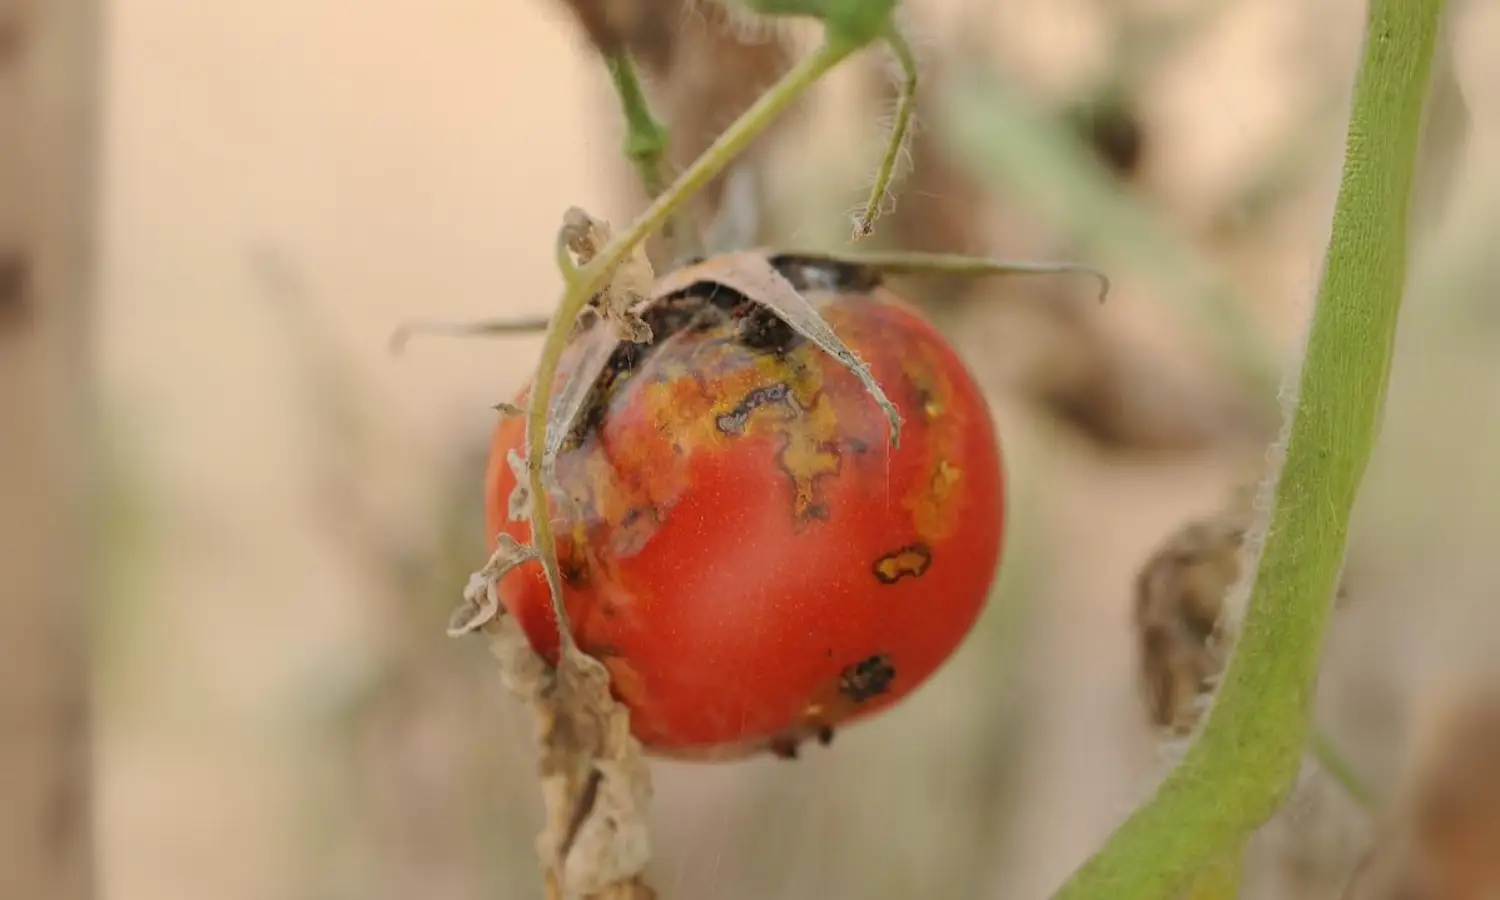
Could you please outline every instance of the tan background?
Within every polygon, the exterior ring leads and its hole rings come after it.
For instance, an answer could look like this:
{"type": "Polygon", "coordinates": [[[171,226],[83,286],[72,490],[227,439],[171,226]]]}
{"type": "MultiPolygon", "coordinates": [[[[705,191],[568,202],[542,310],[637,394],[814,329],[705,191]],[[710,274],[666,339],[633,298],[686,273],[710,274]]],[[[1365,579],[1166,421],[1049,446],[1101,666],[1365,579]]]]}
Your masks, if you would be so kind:
{"type": "MultiPolygon", "coordinates": [[[[386,355],[386,336],[403,318],[547,311],[559,287],[549,262],[552,231],[568,204],[619,216],[615,127],[601,72],[558,7],[543,0],[116,0],[109,9],[102,356],[121,491],[115,574],[101,624],[99,772],[104,895],[112,900],[539,896],[529,854],[540,802],[527,788],[526,726],[499,694],[464,695],[408,736],[412,766],[444,785],[384,808],[394,830],[356,838],[313,785],[357,763],[324,741],[323,691],[392,644],[389,621],[369,612],[378,576],[347,548],[367,514],[407,542],[432,540],[441,479],[452,477],[456,448],[481,439],[492,421],[487,405],[510,394],[534,361],[534,340],[414,344],[400,360],[386,355]],[[308,327],[350,365],[369,456],[327,458],[330,423],[302,375],[308,327]],[[467,815],[485,809],[495,847],[428,848],[399,824],[467,815]],[[494,781],[443,782],[442,772],[492,755],[508,761],[494,781]],[[268,257],[296,272],[303,288],[288,308],[263,276],[268,257]],[[325,489],[353,473],[361,505],[329,521],[325,489]],[[470,720],[496,745],[466,744],[441,727],[470,720]]],[[[1055,434],[1009,397],[996,397],[1022,499],[1033,619],[1021,665],[997,683],[981,640],[912,703],[795,765],[659,766],[658,881],[668,897],[1045,896],[1149,787],[1155,751],[1136,700],[1128,622],[1131,578],[1149,550],[1187,516],[1211,511],[1234,476],[1227,459],[1120,460],[1055,434]],[[986,709],[1014,700],[1028,709],[1004,835],[965,844],[985,814],[986,709]]],[[[1256,162],[1296,114],[1303,72],[1349,72],[1359,37],[1359,3],[1262,0],[1240,6],[1153,82],[1149,113],[1161,147],[1146,176],[1160,207],[1186,232],[1231,176],[1256,162]]],[[[1392,422],[1413,421],[1385,478],[1396,487],[1433,483],[1419,498],[1483,511],[1474,486],[1492,455],[1455,452],[1500,423],[1492,393],[1462,394],[1462,386],[1498,382],[1493,362],[1419,384],[1416,363],[1395,390],[1392,422]],[[1448,490],[1417,463],[1440,453],[1471,480],[1448,490]]],[[[1253,248],[1210,249],[1265,303],[1260,316],[1291,342],[1317,273],[1337,169],[1331,155],[1304,200],[1253,248]]],[[[987,16],[992,40],[1039,89],[1063,91],[1098,57],[1104,32],[1092,3],[1011,0],[987,16]]],[[[1493,159],[1495,16],[1477,2],[1457,60],[1475,112],[1473,159],[1493,159]]],[[[1152,353],[1174,354],[1183,328],[1130,281],[1101,316],[1152,353]]],[[[1462,569],[1461,584],[1492,584],[1494,561],[1434,536],[1401,577],[1374,579],[1386,593],[1462,569]]],[[[418,608],[408,638],[438,657],[474,651],[444,641],[442,603],[418,608]]],[[[936,44],[959,18],[958,1],[912,3],[936,44]]],[[[979,328],[958,339],[979,360],[995,336],[979,328]]]]}

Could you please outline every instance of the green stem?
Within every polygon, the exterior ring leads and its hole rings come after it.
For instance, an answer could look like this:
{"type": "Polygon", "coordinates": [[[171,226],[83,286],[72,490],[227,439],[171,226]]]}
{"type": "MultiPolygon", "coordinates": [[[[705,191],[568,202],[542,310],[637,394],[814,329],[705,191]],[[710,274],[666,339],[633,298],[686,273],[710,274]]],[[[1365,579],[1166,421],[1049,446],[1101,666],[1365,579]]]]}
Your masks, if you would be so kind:
{"type": "MultiPolygon", "coordinates": [[[[605,57],[615,91],[620,101],[626,128],[624,152],[636,169],[648,199],[655,200],[668,185],[668,129],[653,116],[641,85],[636,67],[624,51],[605,57]]],[[[701,248],[701,241],[688,215],[680,211],[663,224],[663,233],[679,258],[696,254],[701,248]]]]}
{"type": "Polygon", "coordinates": [[[568,279],[542,348],[527,416],[527,460],[532,536],[546,574],[561,643],[565,653],[576,650],[563,599],[545,477],[546,433],[555,377],[574,321],[591,298],[606,287],[620,263],[647,237],[661,227],[683,204],[736,158],[751,141],[795,103],[802,94],[857,48],[841,42],[825,42],[818,50],[801,60],[734,122],[612,242],[568,279]]]}
{"type": "Polygon", "coordinates": [[[897,28],[891,27],[884,38],[900,64],[903,79],[897,103],[896,117],[886,151],[862,216],[856,221],[853,238],[857,240],[870,235],[881,205],[884,201],[910,130],[910,123],[915,104],[919,73],[915,55],[907,40],[897,28]]]}
{"type": "Polygon", "coordinates": [[[641,86],[635,67],[626,54],[622,52],[607,57],[605,61],[621,105],[626,125],[625,154],[636,167],[647,194],[653,199],[666,187],[665,158],[668,141],[667,129],[653,117],[641,86]]]}
{"type": "Polygon", "coordinates": [[[1424,98],[1443,0],[1371,0],[1363,56],[1355,85],[1344,172],[1285,449],[1285,458],[1243,625],[1219,694],[1198,738],[1149,803],[1133,814],[1055,895],[1059,899],[1152,900],[1171,897],[1274,814],[1294,782],[1309,734],[1310,709],[1322,642],[1345,550],[1348,521],[1378,430],[1407,267],[1407,220],[1424,98]]]}
{"type": "Polygon", "coordinates": [[[1240,896],[1243,873],[1243,866],[1246,847],[1241,843],[1222,853],[1210,864],[1195,875],[1182,895],[1184,900],[1233,900],[1240,896]]]}

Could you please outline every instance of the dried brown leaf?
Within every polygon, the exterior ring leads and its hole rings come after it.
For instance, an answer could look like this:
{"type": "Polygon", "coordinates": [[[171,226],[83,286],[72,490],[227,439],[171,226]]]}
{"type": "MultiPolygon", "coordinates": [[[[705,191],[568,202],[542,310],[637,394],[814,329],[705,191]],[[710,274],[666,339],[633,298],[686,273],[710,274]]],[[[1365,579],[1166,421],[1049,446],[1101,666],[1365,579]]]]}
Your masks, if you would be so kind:
{"type": "Polygon", "coordinates": [[[464,598],[465,608],[477,609],[493,602],[497,612],[482,624],[506,687],[533,708],[539,752],[538,769],[547,821],[536,842],[550,896],[561,898],[653,898],[643,873],[651,855],[645,813],[652,791],[650,776],[639,742],[631,735],[628,711],[611,695],[609,674],[601,663],[575,650],[564,650],[556,668],[549,667],[533,650],[519,624],[493,601],[496,582],[515,563],[516,550],[505,543],[471,581],[464,598]]]}

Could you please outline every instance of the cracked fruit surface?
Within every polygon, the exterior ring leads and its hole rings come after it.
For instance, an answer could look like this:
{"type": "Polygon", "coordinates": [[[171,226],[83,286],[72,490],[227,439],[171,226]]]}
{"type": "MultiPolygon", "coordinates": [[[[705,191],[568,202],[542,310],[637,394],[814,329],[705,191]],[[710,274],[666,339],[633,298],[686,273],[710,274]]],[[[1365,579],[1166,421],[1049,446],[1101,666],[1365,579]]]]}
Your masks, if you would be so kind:
{"type": "MultiPolygon", "coordinates": [[[[658,301],[644,313],[656,340],[617,347],[557,458],[552,509],[566,604],[579,647],[608,666],[616,695],[630,710],[633,731],[652,753],[683,758],[732,758],[768,750],[788,757],[809,736],[829,741],[835,728],[892,706],[927,680],[957,649],[982,611],[1001,554],[1004,517],[1003,470],[994,426],[982,393],[946,339],[913,309],[878,284],[838,284],[833,274],[781,266],[843,341],[862,358],[905,419],[898,449],[889,446],[886,417],[855,376],[753,301],[710,282],[658,301]]],[[[499,583],[502,600],[542,657],[555,664],[559,643],[542,568],[533,564],[514,569],[499,583]]],[[[487,531],[530,541],[530,523],[507,518],[516,476],[506,459],[512,451],[525,458],[523,417],[502,419],[494,434],[486,485],[487,531]]],[[[589,342],[604,338],[597,322],[571,343],[559,377],[568,378],[589,342]]]]}

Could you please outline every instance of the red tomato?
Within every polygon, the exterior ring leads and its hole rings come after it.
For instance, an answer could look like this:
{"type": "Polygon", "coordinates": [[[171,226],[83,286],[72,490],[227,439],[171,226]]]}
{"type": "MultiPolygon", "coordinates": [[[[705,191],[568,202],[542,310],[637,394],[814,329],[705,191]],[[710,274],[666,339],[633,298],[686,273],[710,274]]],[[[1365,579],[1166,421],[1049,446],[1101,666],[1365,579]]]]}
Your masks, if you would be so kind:
{"type": "MultiPolygon", "coordinates": [[[[821,291],[785,270],[843,341],[863,359],[904,418],[900,446],[890,450],[886,417],[854,375],[761,307],[711,283],[660,302],[645,315],[656,336],[650,345],[621,344],[595,388],[595,396],[556,460],[557,481],[572,503],[552,502],[565,600],[579,647],[608,666],[617,697],[630,709],[634,734],[655,754],[685,758],[730,758],[768,749],[791,756],[803,738],[831,739],[834,727],[888,708],[926,681],[956,650],[982,610],[1000,558],[1004,509],[1001,459],[992,420],[981,392],[947,341],[912,309],[879,285],[821,291]]],[[[501,598],[542,657],[555,664],[559,642],[542,568],[530,563],[510,572],[500,583],[501,598]]],[[[513,449],[525,458],[523,419],[503,419],[494,434],[486,487],[487,529],[530,541],[530,523],[508,521],[508,499],[516,482],[506,457],[513,449]]],[[[563,377],[572,370],[598,326],[574,340],[563,362],[563,377]]]]}

